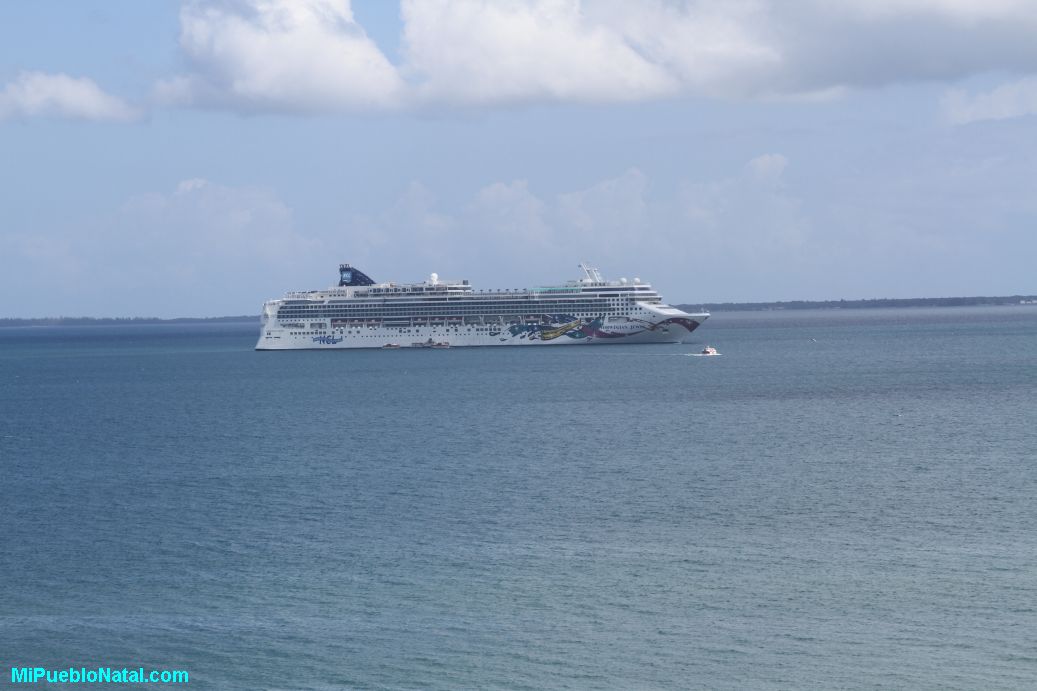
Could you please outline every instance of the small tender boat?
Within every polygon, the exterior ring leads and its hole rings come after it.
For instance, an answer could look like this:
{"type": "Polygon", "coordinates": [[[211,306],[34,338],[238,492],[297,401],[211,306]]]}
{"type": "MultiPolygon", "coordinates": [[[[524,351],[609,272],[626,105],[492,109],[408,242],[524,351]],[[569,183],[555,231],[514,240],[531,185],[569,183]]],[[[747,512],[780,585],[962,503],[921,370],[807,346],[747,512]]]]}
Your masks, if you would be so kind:
{"type": "Polygon", "coordinates": [[[705,346],[703,350],[701,351],[700,355],[710,356],[719,354],[716,348],[709,346],[705,346]]]}
{"type": "Polygon", "coordinates": [[[387,343],[381,347],[384,349],[397,349],[401,347],[400,344],[396,343],[387,343]]]}

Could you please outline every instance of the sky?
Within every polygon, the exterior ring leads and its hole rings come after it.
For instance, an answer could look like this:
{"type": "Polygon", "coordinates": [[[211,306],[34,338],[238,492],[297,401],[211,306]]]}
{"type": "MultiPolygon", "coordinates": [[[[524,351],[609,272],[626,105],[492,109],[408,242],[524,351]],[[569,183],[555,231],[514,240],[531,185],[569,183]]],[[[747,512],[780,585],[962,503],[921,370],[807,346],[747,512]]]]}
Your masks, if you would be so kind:
{"type": "Polygon", "coordinates": [[[182,317],[257,314],[265,299],[335,283],[338,263],[348,261],[379,281],[417,282],[434,272],[447,279],[469,279],[476,288],[521,288],[578,278],[581,260],[599,267],[607,277],[649,281],[672,303],[1032,294],[1037,290],[1037,3],[1032,0],[365,0],[40,1],[0,3],[0,271],[1,317],[108,316],[182,317]]]}

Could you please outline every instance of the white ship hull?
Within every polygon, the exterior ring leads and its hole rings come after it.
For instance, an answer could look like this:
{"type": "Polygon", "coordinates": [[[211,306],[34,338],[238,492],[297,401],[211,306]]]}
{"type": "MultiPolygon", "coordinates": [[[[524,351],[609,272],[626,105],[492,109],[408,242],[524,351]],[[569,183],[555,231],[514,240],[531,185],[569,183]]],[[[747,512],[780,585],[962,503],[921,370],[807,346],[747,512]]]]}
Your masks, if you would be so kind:
{"type": "Polygon", "coordinates": [[[545,340],[525,334],[501,336],[491,332],[476,332],[470,327],[424,327],[398,328],[370,327],[346,333],[331,330],[319,335],[292,335],[281,329],[266,329],[256,346],[257,350],[381,348],[397,344],[402,348],[422,348],[437,344],[447,344],[451,347],[478,346],[540,346],[666,343],[674,344],[683,342],[691,331],[683,326],[666,324],[655,328],[646,328],[635,332],[616,332],[613,336],[608,330],[602,330],[609,336],[578,338],[559,338],[545,340]]]}

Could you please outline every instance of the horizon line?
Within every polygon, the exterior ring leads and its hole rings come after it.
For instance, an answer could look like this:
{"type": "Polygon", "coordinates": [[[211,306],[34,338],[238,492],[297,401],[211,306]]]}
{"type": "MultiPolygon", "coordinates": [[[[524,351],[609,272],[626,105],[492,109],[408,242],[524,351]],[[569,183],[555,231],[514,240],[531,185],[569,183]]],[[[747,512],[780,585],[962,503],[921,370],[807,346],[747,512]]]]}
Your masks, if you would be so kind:
{"type": "MultiPolygon", "coordinates": [[[[816,300],[737,301],[723,302],[675,303],[676,307],[699,307],[721,311],[729,310],[736,311],[768,310],[776,307],[782,309],[809,309],[844,308],[848,309],[932,307],[1037,305],[1037,295],[1018,294],[1006,296],[964,296],[942,297],[836,299],[816,300]]],[[[43,322],[56,323],[73,321],[92,322],[122,322],[126,321],[167,322],[246,322],[260,319],[260,314],[251,315],[228,315],[201,317],[193,316],[168,317],[146,316],[109,316],[105,317],[87,316],[13,317],[0,317],[0,326],[11,326],[13,322],[43,322]]]]}

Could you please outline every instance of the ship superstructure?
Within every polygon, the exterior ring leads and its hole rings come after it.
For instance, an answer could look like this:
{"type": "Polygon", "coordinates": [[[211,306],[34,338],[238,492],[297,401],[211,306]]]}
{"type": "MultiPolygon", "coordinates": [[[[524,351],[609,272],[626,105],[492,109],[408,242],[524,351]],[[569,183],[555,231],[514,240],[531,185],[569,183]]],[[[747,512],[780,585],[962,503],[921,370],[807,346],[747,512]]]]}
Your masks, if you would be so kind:
{"type": "Polygon", "coordinates": [[[517,290],[474,290],[468,280],[456,281],[441,280],[435,273],[419,284],[377,283],[350,264],[341,264],[339,285],[322,290],[295,292],[264,303],[257,350],[514,345],[563,345],[621,343],[679,343],[709,316],[707,312],[688,313],[665,304],[659,294],[640,279],[605,281],[598,270],[581,263],[583,277],[560,285],[517,290]]]}

